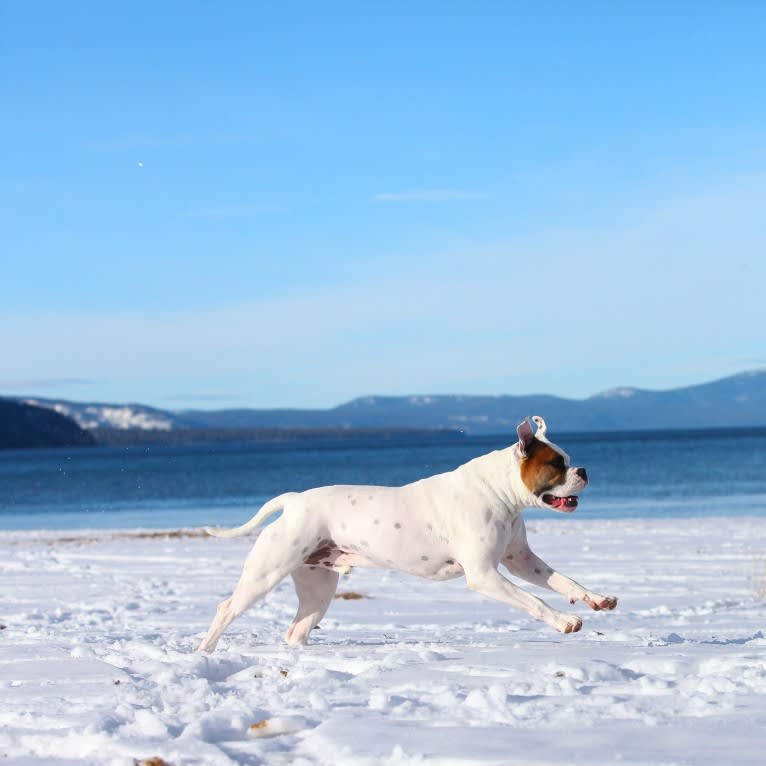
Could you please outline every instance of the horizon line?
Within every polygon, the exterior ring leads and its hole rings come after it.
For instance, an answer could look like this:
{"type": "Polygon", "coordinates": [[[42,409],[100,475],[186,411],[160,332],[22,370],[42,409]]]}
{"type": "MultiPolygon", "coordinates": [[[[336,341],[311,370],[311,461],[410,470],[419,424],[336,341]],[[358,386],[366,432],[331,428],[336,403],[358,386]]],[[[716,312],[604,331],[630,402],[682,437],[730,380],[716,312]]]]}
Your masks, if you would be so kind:
{"type": "MultiPolygon", "coordinates": [[[[597,397],[614,393],[615,397],[621,397],[621,392],[642,393],[664,393],[683,390],[711,384],[734,378],[766,374],[766,366],[744,370],[710,380],[672,388],[662,389],[641,388],[630,386],[616,386],[598,391],[588,396],[581,398],[563,396],[541,392],[514,394],[507,393],[495,394],[448,393],[432,394],[370,394],[356,396],[334,405],[323,407],[313,407],[292,405],[265,407],[245,405],[214,410],[195,407],[185,407],[178,409],[172,409],[152,404],[145,404],[139,401],[129,401],[79,400],[60,397],[42,396],[31,394],[0,394],[0,400],[4,399],[24,401],[34,400],[82,405],[98,405],[124,407],[134,406],[175,413],[181,413],[190,411],[213,412],[244,410],[277,411],[329,411],[356,402],[379,399],[445,399],[449,398],[486,399],[545,397],[562,401],[584,402],[597,397]]],[[[187,397],[191,399],[209,399],[210,395],[201,394],[187,397]]],[[[221,399],[237,397],[227,394],[217,394],[221,399]]],[[[162,399],[178,399],[178,395],[169,395],[162,399]]],[[[0,390],[10,384],[0,381],[0,390]]],[[[96,381],[82,381],[92,386],[96,381]]]]}

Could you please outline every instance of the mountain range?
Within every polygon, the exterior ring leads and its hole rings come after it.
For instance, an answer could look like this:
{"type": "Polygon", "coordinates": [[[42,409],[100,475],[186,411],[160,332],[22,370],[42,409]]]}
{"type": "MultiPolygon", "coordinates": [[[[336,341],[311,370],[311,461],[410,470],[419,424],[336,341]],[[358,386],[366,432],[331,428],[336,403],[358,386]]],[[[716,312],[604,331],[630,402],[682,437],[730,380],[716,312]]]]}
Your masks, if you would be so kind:
{"type": "Polygon", "coordinates": [[[550,395],[494,396],[455,395],[371,396],[359,398],[329,409],[249,409],[168,411],[137,404],[80,403],[54,399],[22,398],[23,402],[51,409],[73,419],[83,428],[97,433],[112,430],[168,432],[180,429],[228,430],[287,429],[448,429],[474,435],[512,433],[517,423],[530,414],[540,414],[558,431],[611,431],[766,426],[766,370],[753,370],[703,384],[663,391],[628,388],[611,389],[585,399],[570,399],[550,395]]]}

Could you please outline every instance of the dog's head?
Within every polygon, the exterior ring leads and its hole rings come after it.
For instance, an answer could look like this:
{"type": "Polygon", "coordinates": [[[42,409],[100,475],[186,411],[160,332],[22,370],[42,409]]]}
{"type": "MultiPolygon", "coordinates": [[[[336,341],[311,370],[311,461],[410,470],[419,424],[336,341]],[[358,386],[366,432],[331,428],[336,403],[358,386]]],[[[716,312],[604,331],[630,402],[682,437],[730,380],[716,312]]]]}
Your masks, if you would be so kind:
{"type": "Polygon", "coordinates": [[[588,483],[586,468],[570,466],[569,456],[560,448],[547,439],[545,420],[535,415],[532,419],[538,427],[534,434],[529,419],[525,419],[517,428],[521,478],[532,497],[531,506],[548,508],[561,512],[572,512],[577,508],[578,500],[577,493],[586,487],[588,483]]]}

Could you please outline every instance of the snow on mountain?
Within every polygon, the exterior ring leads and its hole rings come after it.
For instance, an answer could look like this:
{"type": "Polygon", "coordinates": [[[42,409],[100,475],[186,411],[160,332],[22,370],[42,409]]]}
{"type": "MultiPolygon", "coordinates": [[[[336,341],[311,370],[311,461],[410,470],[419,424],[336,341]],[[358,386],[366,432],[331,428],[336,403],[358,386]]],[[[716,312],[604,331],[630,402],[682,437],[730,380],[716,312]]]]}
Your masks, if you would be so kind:
{"type": "Polygon", "coordinates": [[[615,387],[595,394],[592,398],[595,399],[599,398],[610,399],[620,398],[625,399],[635,396],[639,391],[639,389],[628,387],[615,387]]]}
{"type": "Polygon", "coordinates": [[[34,399],[24,399],[25,403],[54,410],[73,419],[81,427],[89,430],[101,428],[106,428],[122,430],[133,429],[171,431],[174,427],[174,421],[170,415],[161,411],[139,405],[88,404],[34,399]]]}

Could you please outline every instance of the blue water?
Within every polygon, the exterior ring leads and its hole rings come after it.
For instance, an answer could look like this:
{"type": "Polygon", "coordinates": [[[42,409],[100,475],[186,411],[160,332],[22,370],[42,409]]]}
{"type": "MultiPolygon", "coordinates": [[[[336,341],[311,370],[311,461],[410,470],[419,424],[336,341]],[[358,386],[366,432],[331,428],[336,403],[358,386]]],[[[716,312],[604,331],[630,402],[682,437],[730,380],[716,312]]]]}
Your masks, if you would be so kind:
{"type": "MultiPolygon", "coordinates": [[[[482,437],[448,440],[423,437],[383,441],[308,441],[283,444],[244,443],[203,446],[167,446],[11,451],[0,452],[0,529],[161,528],[210,524],[233,525],[246,521],[270,496],[327,484],[356,483],[398,485],[453,468],[474,457],[508,445],[508,437],[482,437]]],[[[766,515],[766,429],[742,431],[694,432],[556,436],[575,464],[587,467],[591,486],[581,495],[577,517],[600,518],[766,515]]],[[[563,517],[551,511],[529,511],[529,516],[563,517]]]]}

